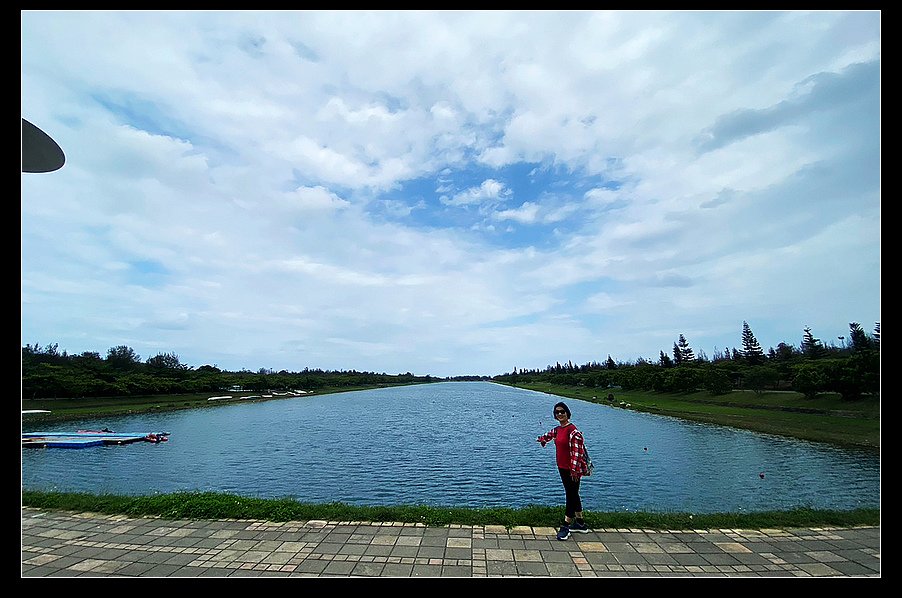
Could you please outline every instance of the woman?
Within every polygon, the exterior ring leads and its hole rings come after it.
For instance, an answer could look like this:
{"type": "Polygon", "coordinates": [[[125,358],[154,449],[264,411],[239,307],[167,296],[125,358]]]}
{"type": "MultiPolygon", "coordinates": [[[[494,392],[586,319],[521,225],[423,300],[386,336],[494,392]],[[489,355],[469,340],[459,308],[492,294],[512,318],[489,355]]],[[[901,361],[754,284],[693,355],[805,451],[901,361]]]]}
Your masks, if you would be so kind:
{"type": "Polygon", "coordinates": [[[538,437],[537,441],[544,447],[546,443],[553,440],[556,447],[556,461],[566,495],[565,521],[557,535],[557,540],[566,540],[570,535],[571,531],[585,533],[588,529],[582,517],[582,506],[579,494],[580,479],[586,471],[586,465],[583,455],[584,440],[582,434],[570,420],[571,412],[564,402],[558,402],[553,409],[553,414],[559,425],[550,431],[538,437]]]}

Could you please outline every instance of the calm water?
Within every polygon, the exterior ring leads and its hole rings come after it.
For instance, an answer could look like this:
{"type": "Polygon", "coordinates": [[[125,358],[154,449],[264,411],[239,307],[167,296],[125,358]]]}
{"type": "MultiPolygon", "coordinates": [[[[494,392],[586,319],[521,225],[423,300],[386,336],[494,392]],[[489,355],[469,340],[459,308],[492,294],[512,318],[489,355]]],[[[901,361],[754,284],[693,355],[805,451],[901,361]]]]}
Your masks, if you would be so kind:
{"type": "MultiPolygon", "coordinates": [[[[229,405],[214,408],[68,422],[53,427],[54,432],[107,427],[115,431],[170,431],[170,441],[77,449],[26,449],[22,451],[22,488],[139,495],[187,490],[217,491],[264,498],[290,497],[303,501],[372,505],[495,506],[562,505],[564,492],[555,465],[553,443],[542,448],[534,439],[554,426],[551,410],[558,397],[482,382],[453,382],[229,405]]],[[[582,482],[581,494],[586,510],[721,512],[779,510],[800,506],[836,509],[879,507],[880,465],[877,454],[833,447],[569,400],[574,423],[584,432],[597,473],[582,482]]],[[[25,423],[23,431],[38,431],[25,423]]]]}

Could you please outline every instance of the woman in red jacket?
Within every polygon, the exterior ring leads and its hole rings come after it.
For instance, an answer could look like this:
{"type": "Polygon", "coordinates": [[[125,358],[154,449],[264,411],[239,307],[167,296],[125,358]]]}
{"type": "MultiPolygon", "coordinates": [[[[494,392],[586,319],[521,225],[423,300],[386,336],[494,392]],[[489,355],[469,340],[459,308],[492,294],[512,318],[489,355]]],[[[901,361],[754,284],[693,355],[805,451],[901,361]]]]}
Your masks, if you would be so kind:
{"type": "Polygon", "coordinates": [[[553,440],[556,448],[556,461],[566,495],[565,521],[557,535],[557,540],[566,540],[570,535],[571,531],[585,533],[588,529],[582,517],[582,507],[579,491],[580,479],[586,471],[586,465],[583,455],[584,440],[582,434],[570,420],[571,412],[564,402],[558,402],[553,409],[553,414],[559,425],[550,431],[538,437],[537,441],[544,447],[546,443],[553,440]]]}

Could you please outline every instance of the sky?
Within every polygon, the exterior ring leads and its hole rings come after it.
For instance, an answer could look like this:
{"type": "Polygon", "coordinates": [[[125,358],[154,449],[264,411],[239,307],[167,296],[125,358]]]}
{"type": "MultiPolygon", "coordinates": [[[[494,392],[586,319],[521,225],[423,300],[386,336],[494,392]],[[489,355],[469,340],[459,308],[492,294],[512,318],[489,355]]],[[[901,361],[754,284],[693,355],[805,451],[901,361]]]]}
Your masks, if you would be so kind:
{"type": "Polygon", "coordinates": [[[765,351],[783,342],[799,347],[806,327],[827,345],[843,346],[855,321],[870,333],[880,319],[880,11],[75,11],[21,11],[21,113],[61,145],[67,163],[54,173],[21,173],[21,344],[54,345],[72,355],[126,345],[144,359],[173,353],[187,366],[213,365],[225,370],[348,370],[440,376],[491,375],[564,363],[657,361],[683,335],[695,353],[712,358],[727,348],[741,348],[745,321],[765,351]]]}

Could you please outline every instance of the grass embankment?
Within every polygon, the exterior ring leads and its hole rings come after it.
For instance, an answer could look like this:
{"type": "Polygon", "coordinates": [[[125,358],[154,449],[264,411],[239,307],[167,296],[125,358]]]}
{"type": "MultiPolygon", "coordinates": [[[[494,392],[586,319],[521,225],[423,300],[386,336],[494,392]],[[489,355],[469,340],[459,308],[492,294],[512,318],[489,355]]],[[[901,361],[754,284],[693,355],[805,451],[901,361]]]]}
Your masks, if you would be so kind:
{"type": "Polygon", "coordinates": [[[880,446],[880,402],[878,397],[867,397],[857,401],[842,401],[838,395],[827,394],[815,399],[807,399],[798,392],[770,392],[736,391],[722,395],[712,395],[707,392],[676,394],[616,389],[597,389],[552,385],[547,383],[516,384],[516,387],[544,392],[558,396],[657,414],[751,430],[758,432],[838,445],[878,450],[880,446]],[[614,401],[607,400],[608,393],[614,394],[614,401]]]}
{"type": "MultiPolygon", "coordinates": [[[[171,518],[201,519],[224,518],[269,520],[388,521],[422,523],[429,525],[463,524],[467,525],[556,526],[561,520],[561,507],[532,506],[518,509],[411,506],[351,506],[340,503],[318,504],[301,503],[290,499],[257,499],[217,493],[179,493],[136,497],[74,493],[22,491],[22,505],[50,509],[171,518]]],[[[566,387],[547,384],[530,384],[517,386],[558,396],[617,406],[629,403],[629,409],[816,441],[875,449],[879,449],[879,398],[846,403],[831,395],[809,401],[796,393],[767,393],[739,392],[716,396],[704,392],[682,395],[616,390],[613,403],[606,400],[608,390],[566,387]]],[[[850,511],[830,511],[802,508],[779,512],[708,514],[630,512],[600,513],[586,511],[588,525],[597,528],[693,529],[738,528],[752,529],[821,526],[880,525],[880,509],[861,509],[850,511]]],[[[49,422],[70,419],[223,405],[225,401],[206,401],[210,394],[97,399],[61,399],[49,401],[23,401],[23,409],[51,409],[53,413],[29,415],[29,421],[49,422]]],[[[317,390],[316,394],[364,389],[343,387],[317,390]]],[[[250,393],[233,393],[236,398],[250,393]]]]}
{"type": "Polygon", "coordinates": [[[345,387],[324,387],[309,394],[261,396],[272,392],[245,391],[241,392],[212,392],[186,394],[114,397],[94,397],[22,400],[22,410],[47,410],[51,413],[37,413],[25,415],[27,423],[51,423],[76,419],[95,418],[143,413],[151,413],[187,409],[214,407],[240,402],[245,403],[314,396],[325,394],[382,388],[388,385],[381,385],[345,387]],[[207,399],[216,396],[229,396],[232,398],[212,401],[207,399]],[[260,398],[242,399],[247,396],[254,396],[260,398]]]}
{"type": "MultiPolygon", "coordinates": [[[[433,526],[454,524],[553,527],[559,525],[562,515],[562,507],[532,506],[517,509],[503,508],[472,508],[417,506],[353,506],[340,503],[318,504],[301,503],[291,499],[257,499],[218,493],[176,493],[161,495],[132,497],[78,493],[23,491],[22,505],[39,508],[126,515],[136,517],[160,517],[168,519],[248,519],[272,521],[305,521],[310,520],[420,523],[433,526]]],[[[585,520],[591,528],[694,529],[712,529],[731,528],[754,529],[823,526],[849,527],[880,524],[879,509],[860,509],[852,511],[830,511],[801,508],[783,512],[712,514],[626,512],[603,513],[585,511],[585,520]]]]}

